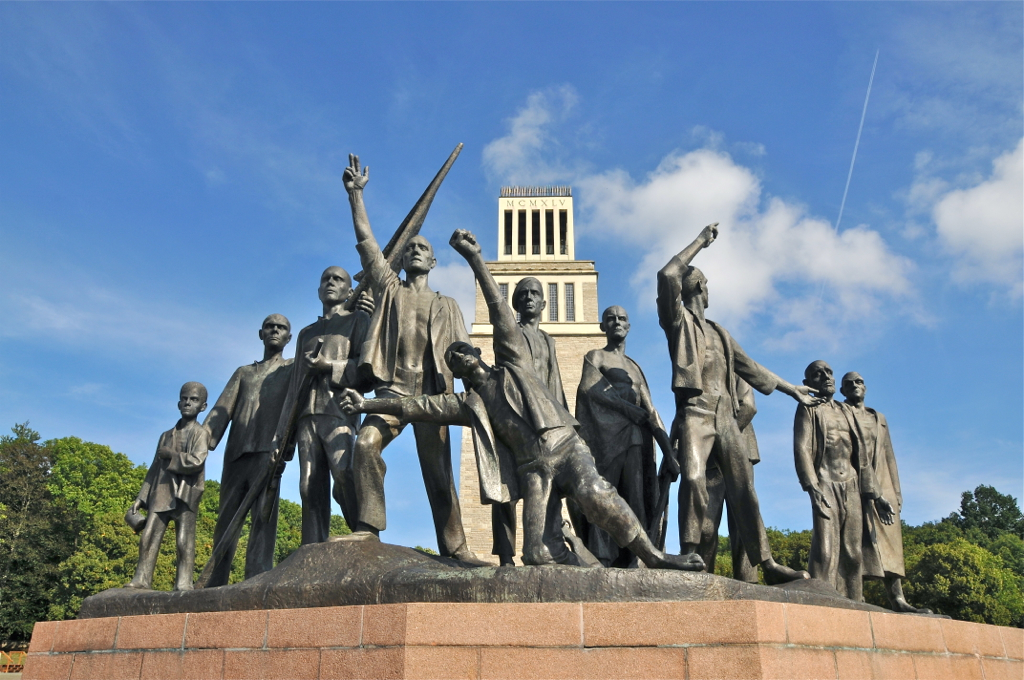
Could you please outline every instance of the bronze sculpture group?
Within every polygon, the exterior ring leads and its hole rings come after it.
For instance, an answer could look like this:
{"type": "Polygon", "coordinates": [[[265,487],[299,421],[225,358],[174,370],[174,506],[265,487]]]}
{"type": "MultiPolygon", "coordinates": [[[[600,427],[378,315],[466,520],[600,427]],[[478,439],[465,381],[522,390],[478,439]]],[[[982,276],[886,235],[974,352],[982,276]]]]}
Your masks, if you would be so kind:
{"type": "Polygon", "coordinates": [[[282,358],[291,337],[289,320],[275,313],[260,328],[264,359],[237,369],[202,426],[195,418],[206,408],[206,389],[193,382],[182,387],[179,423],[161,437],[155,460],[130,514],[148,510],[140,541],[140,561],[130,587],[150,588],[158,546],[169,521],[175,520],[179,548],[177,590],[192,589],[195,520],[207,451],[216,447],[230,424],[213,555],[197,586],[226,585],[242,522],[252,517],[245,572],[246,579],[272,568],[281,472],[298,447],[303,544],[331,541],[376,541],[386,526],[383,450],[411,423],[441,555],[475,566],[489,565],[468,550],[452,468],[449,425],[465,425],[473,438],[482,502],[492,506],[493,550],[501,565],[513,565],[517,501],[522,501],[523,563],[703,570],[714,560],[723,505],[727,505],[735,578],[756,582],[758,565],[766,583],[775,584],[812,577],[830,582],[844,597],[863,600],[862,578],[884,579],[894,610],[916,612],[902,594],[903,559],[898,512],[902,499],[886,418],[864,405],[864,381],[858,373],[844,375],[841,390],[847,401],[837,404],[831,368],[819,360],[807,367],[802,385],[791,384],[750,358],[726,330],[703,315],[708,303],[708,281],[691,260],[718,237],[718,224],[710,225],[658,272],[658,318],[669,345],[676,412],[668,429],[655,409],[646,376],[625,351],[630,316],[620,305],[605,309],[600,323],[608,344],[586,353],[573,416],[567,409],[553,339],[538,326],[545,306],[541,282],[528,276],[516,285],[511,308],[487,267],[473,233],[457,229],[449,243],[470,265],[485,301],[493,331],[494,366],[486,364],[470,342],[457,302],[429,289],[429,274],[436,264],[432,244],[416,233],[437,187],[458,153],[458,147],[391,242],[382,251],[371,229],[362,196],[370,174],[353,155],[344,174],[362,269],[358,290],[345,268],[329,266],[319,282],[324,315],[298,333],[295,361],[282,358]],[[793,442],[798,479],[811,498],[814,526],[808,572],[790,569],[772,558],[754,487],[753,466],[759,459],[753,428],[754,389],[766,395],[778,390],[798,401],[793,442]],[[664,553],[669,489],[678,477],[680,555],[664,553]],[[332,495],[353,533],[329,536],[332,495]],[[563,498],[576,532],[562,526],[563,498]]]}

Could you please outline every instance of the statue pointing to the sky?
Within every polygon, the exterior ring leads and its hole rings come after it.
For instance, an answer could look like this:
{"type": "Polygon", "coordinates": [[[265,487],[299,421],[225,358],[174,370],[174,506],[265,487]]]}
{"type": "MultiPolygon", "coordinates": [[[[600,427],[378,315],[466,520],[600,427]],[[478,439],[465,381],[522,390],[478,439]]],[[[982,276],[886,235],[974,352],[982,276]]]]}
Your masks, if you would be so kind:
{"type": "Polygon", "coordinates": [[[723,327],[705,318],[704,311],[708,304],[708,283],[701,270],[689,265],[694,257],[717,238],[719,226],[715,223],[706,227],[692,243],[671,259],[658,274],[658,309],[659,321],[667,337],[672,364],[672,386],[676,403],[676,413],[672,428],[672,438],[677,441],[681,476],[679,492],[679,527],[681,548],[684,554],[696,554],[701,540],[701,528],[708,505],[705,465],[714,456],[723,475],[727,496],[734,502],[729,511],[737,514],[739,532],[752,564],[760,564],[767,583],[777,583],[809,577],[806,572],[796,571],[775,562],[772,558],[759,507],[745,445],[737,421],[739,404],[735,389],[736,374],[764,395],[779,390],[809,407],[820,401],[809,395],[809,387],[792,385],[751,359],[723,327]]]}

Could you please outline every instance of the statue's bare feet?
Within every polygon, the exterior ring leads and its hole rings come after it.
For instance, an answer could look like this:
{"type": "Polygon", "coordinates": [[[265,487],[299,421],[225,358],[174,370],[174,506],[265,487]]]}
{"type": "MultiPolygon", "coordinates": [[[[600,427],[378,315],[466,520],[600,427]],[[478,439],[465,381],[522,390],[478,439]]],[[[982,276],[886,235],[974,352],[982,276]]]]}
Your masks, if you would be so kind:
{"type": "Polygon", "coordinates": [[[780,564],[769,558],[760,564],[764,577],[765,583],[769,585],[776,585],[810,578],[809,572],[801,570],[795,570],[780,564]]]}
{"type": "Polygon", "coordinates": [[[670,569],[686,571],[703,571],[705,568],[705,564],[702,558],[696,553],[688,553],[679,555],[663,554],[659,558],[655,559],[653,564],[648,564],[647,567],[655,569],[670,569]]]}
{"type": "Polygon", "coordinates": [[[927,608],[917,608],[911,605],[903,598],[892,600],[891,604],[894,612],[905,613],[924,614],[929,615],[933,613],[931,609],[927,608]]]}
{"type": "Polygon", "coordinates": [[[133,580],[123,587],[127,589],[148,590],[153,589],[149,586],[144,585],[133,580]]]}

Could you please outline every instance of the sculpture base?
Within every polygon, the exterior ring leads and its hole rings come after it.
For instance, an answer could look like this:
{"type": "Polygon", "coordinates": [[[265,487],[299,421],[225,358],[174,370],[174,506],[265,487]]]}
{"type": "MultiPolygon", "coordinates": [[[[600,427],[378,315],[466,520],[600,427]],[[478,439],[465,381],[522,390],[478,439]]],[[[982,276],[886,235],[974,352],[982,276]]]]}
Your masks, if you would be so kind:
{"type": "Polygon", "coordinates": [[[1024,634],[1022,630],[925,617],[750,600],[740,601],[504,604],[420,603],[111,617],[35,624],[23,679],[216,678],[804,678],[1020,678],[1024,672],[1024,634]]]}
{"type": "Polygon", "coordinates": [[[774,587],[745,583],[707,573],[641,569],[588,569],[568,566],[472,568],[456,560],[429,555],[404,547],[371,541],[365,542],[330,542],[303,546],[271,571],[234,585],[182,592],[111,589],[85,599],[78,618],[88,618],[158,614],[424,602],[445,603],[513,603],[755,600],[879,611],[883,609],[843,598],[829,584],[811,579],[774,587]]]}

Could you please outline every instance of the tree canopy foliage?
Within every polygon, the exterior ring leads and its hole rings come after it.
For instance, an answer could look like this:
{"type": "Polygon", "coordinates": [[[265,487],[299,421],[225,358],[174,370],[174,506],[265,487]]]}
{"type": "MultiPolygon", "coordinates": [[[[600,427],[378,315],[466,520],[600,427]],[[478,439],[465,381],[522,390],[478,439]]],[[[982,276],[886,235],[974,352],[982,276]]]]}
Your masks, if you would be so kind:
{"type": "MultiPolygon", "coordinates": [[[[28,641],[35,621],[74,618],[86,597],[109,588],[123,586],[132,578],[138,557],[139,537],[125,524],[124,515],[138,493],[147,472],[145,465],[135,465],[127,456],[106,446],[69,437],[39,443],[40,435],[25,424],[15,425],[12,435],[0,437],[0,641],[10,645],[28,641]]],[[[211,555],[221,488],[216,480],[207,480],[197,519],[196,578],[211,555]]],[[[301,545],[301,507],[292,501],[281,499],[275,562],[283,560],[301,545]]],[[[169,590],[173,587],[176,557],[173,531],[168,531],[161,546],[154,579],[154,589],[169,590]]],[[[240,582],[244,577],[244,559],[249,529],[247,521],[241,535],[229,582],[240,582]]],[[[341,516],[332,516],[332,534],[349,533],[341,516]]]]}

